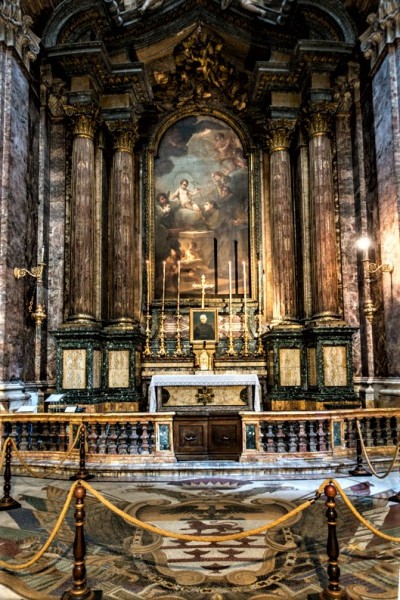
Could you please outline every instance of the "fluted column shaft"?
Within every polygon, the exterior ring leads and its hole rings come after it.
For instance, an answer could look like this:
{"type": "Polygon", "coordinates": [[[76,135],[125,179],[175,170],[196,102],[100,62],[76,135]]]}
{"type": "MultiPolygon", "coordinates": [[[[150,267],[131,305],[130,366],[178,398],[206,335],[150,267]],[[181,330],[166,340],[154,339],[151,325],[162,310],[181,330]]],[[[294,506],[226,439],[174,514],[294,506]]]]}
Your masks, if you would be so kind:
{"type": "Polygon", "coordinates": [[[94,139],[96,120],[90,114],[79,114],[74,117],[74,134],[72,150],[72,178],[71,225],[71,263],[70,286],[70,312],[69,321],[84,323],[95,321],[94,292],[94,204],[95,188],[94,165],[94,139]]]}
{"type": "Polygon", "coordinates": [[[311,113],[308,122],[310,166],[310,188],[312,239],[313,313],[313,319],[329,319],[338,317],[338,300],[337,257],[333,182],[331,141],[329,136],[330,122],[329,108],[322,107],[311,113]]]}
{"type": "Polygon", "coordinates": [[[114,139],[114,151],[111,180],[112,205],[113,209],[112,222],[112,292],[111,321],[116,325],[125,327],[131,325],[135,322],[134,313],[134,305],[135,267],[134,263],[135,251],[134,226],[135,213],[134,204],[134,170],[133,147],[135,139],[135,132],[131,124],[121,124],[113,131],[114,139]]]}
{"type": "Polygon", "coordinates": [[[285,119],[280,119],[276,121],[271,121],[269,127],[270,169],[271,216],[273,240],[273,277],[274,289],[273,322],[275,324],[295,321],[297,316],[295,262],[295,242],[291,174],[291,165],[289,147],[296,122],[285,119]]]}

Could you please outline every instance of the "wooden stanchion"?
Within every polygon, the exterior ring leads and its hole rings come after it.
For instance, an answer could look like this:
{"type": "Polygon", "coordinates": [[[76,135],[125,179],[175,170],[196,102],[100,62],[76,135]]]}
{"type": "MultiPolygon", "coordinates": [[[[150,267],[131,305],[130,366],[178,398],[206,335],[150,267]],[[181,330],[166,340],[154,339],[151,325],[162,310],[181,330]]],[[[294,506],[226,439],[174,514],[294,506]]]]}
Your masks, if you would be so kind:
{"type": "Polygon", "coordinates": [[[337,518],[335,497],[337,493],[336,487],[331,483],[325,486],[324,492],[327,497],[326,505],[327,509],[326,513],[328,528],[327,550],[328,558],[328,566],[327,570],[329,582],[328,586],[319,596],[320,600],[347,600],[348,597],[345,591],[341,589],[339,584],[340,578],[340,569],[338,565],[339,549],[336,530],[337,518]]]}
{"type": "Polygon", "coordinates": [[[74,564],[72,576],[73,576],[73,585],[72,589],[63,593],[61,600],[101,600],[102,596],[102,591],[93,591],[87,586],[85,558],[86,552],[86,547],[84,533],[85,512],[84,508],[85,504],[84,502],[86,494],[86,490],[82,485],[78,484],[74,492],[75,502],[75,535],[73,547],[74,564]]]}
{"type": "Polygon", "coordinates": [[[11,464],[12,448],[12,444],[11,440],[7,440],[7,443],[5,455],[4,483],[3,489],[4,493],[3,497],[0,501],[0,511],[10,510],[13,509],[20,508],[21,504],[12,498],[10,494],[11,488],[11,464]]]}
{"type": "Polygon", "coordinates": [[[71,482],[72,481],[82,480],[86,481],[94,478],[94,475],[89,474],[88,470],[86,468],[86,454],[85,443],[86,429],[84,425],[82,425],[80,433],[80,437],[79,456],[80,454],[79,470],[76,474],[70,477],[71,482]]]}

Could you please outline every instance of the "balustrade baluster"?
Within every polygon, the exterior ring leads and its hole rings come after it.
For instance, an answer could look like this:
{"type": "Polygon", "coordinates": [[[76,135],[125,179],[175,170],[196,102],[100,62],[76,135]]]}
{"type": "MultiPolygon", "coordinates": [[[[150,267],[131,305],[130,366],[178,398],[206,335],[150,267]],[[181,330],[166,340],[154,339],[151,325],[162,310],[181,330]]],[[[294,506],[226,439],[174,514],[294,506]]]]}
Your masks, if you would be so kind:
{"type": "Polygon", "coordinates": [[[317,450],[316,437],[317,435],[314,428],[314,422],[310,421],[308,422],[309,428],[308,426],[309,446],[309,450],[312,452],[316,452],[317,450]]]}
{"type": "Polygon", "coordinates": [[[98,448],[98,453],[101,454],[106,454],[107,450],[107,424],[103,423],[102,422],[99,426],[98,448]]]}
{"type": "Polygon", "coordinates": [[[306,425],[304,421],[300,421],[299,424],[299,451],[302,452],[307,452],[307,437],[305,425],[306,425]]]}
{"type": "Polygon", "coordinates": [[[46,450],[50,450],[51,446],[50,437],[49,426],[49,422],[45,421],[43,425],[42,437],[43,441],[43,448],[46,450]]]}
{"type": "Polygon", "coordinates": [[[399,442],[398,427],[398,422],[397,417],[393,416],[390,420],[391,428],[391,434],[392,442],[395,446],[399,442]]]}
{"type": "Polygon", "coordinates": [[[30,447],[32,451],[35,451],[39,449],[38,444],[38,438],[39,426],[40,424],[36,422],[32,422],[31,424],[30,441],[30,447]]]}
{"type": "Polygon", "coordinates": [[[118,454],[123,455],[127,454],[126,432],[126,424],[124,423],[119,423],[118,426],[119,430],[118,443],[118,454]]]}
{"type": "Polygon", "coordinates": [[[275,453],[276,451],[276,444],[275,439],[274,424],[271,422],[272,423],[268,423],[267,430],[267,449],[266,447],[267,452],[271,453],[275,453]]]}
{"type": "Polygon", "coordinates": [[[117,446],[116,441],[117,443],[116,425],[114,424],[109,424],[110,432],[108,443],[108,454],[116,454],[117,452],[117,446]]]}
{"type": "Polygon", "coordinates": [[[280,453],[285,453],[286,451],[285,437],[286,437],[284,432],[283,430],[284,422],[280,421],[277,424],[277,431],[276,435],[277,443],[277,452],[280,453]]]}
{"type": "Polygon", "coordinates": [[[289,426],[289,451],[292,452],[296,452],[297,450],[297,436],[295,430],[295,423],[290,421],[289,426]]]}
{"type": "Polygon", "coordinates": [[[97,452],[98,433],[97,431],[98,427],[98,423],[89,423],[91,424],[87,424],[88,430],[88,445],[89,453],[95,455],[97,452]]]}
{"type": "Polygon", "coordinates": [[[132,427],[130,422],[127,422],[125,425],[126,439],[127,450],[127,454],[131,454],[133,453],[132,450],[132,427]]]}
{"type": "Polygon", "coordinates": [[[132,432],[132,454],[139,454],[139,443],[138,426],[138,422],[133,423],[132,432]]]}
{"type": "Polygon", "coordinates": [[[67,422],[63,421],[62,420],[59,424],[59,447],[62,452],[66,452],[68,449],[68,441],[67,426],[68,426],[67,422]]]}
{"type": "Polygon", "coordinates": [[[154,423],[150,421],[147,424],[148,439],[148,443],[149,453],[151,454],[154,448],[155,439],[154,436],[154,423]]]}
{"type": "Polygon", "coordinates": [[[10,436],[14,441],[18,449],[20,449],[20,443],[19,426],[20,424],[16,422],[15,421],[12,425],[12,428],[10,436]]]}
{"type": "Polygon", "coordinates": [[[368,420],[367,418],[366,421],[365,434],[366,434],[364,442],[366,447],[372,447],[376,444],[374,443],[375,431],[375,421],[374,417],[372,417],[368,420]]]}
{"type": "Polygon", "coordinates": [[[145,422],[140,422],[139,425],[139,452],[141,455],[144,454],[149,454],[148,440],[147,423],[145,422]]]}
{"type": "Polygon", "coordinates": [[[325,421],[318,421],[318,429],[317,433],[318,441],[318,450],[323,452],[327,451],[327,447],[325,439],[324,422],[325,421]]]}
{"type": "Polygon", "coordinates": [[[28,422],[24,422],[22,423],[21,424],[21,434],[20,449],[23,453],[24,452],[28,451],[28,427],[29,423],[28,422]]]}

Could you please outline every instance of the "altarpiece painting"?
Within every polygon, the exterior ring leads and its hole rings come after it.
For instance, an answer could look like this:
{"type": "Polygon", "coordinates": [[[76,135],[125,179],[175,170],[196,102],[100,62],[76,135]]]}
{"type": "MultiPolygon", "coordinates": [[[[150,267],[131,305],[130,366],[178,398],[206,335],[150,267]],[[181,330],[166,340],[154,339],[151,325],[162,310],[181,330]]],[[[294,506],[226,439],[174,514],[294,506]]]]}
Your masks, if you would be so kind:
{"type": "Polygon", "coordinates": [[[199,283],[203,274],[211,287],[208,296],[228,296],[230,281],[233,294],[242,295],[244,290],[243,275],[243,263],[249,264],[249,180],[248,165],[239,136],[225,121],[209,115],[197,115],[183,118],[170,126],[161,138],[157,156],[154,161],[154,298],[161,299],[165,287],[165,299],[176,299],[179,284],[181,298],[199,297],[201,291],[192,285],[199,283]]]}

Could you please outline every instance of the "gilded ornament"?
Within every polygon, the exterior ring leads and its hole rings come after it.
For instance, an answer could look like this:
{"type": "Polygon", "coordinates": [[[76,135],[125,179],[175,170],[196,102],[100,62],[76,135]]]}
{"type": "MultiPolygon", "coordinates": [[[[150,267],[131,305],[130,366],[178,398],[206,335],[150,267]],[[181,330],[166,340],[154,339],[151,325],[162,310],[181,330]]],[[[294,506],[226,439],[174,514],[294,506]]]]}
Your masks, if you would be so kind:
{"type": "Polygon", "coordinates": [[[296,126],[296,121],[287,119],[279,119],[277,120],[270,120],[269,122],[267,135],[271,152],[286,150],[290,147],[291,140],[296,126]]]}
{"type": "Polygon", "coordinates": [[[331,131],[332,119],[333,114],[336,112],[337,106],[335,103],[323,102],[314,105],[310,105],[308,112],[308,117],[305,121],[306,126],[310,137],[314,137],[320,135],[327,135],[331,131]]]}

